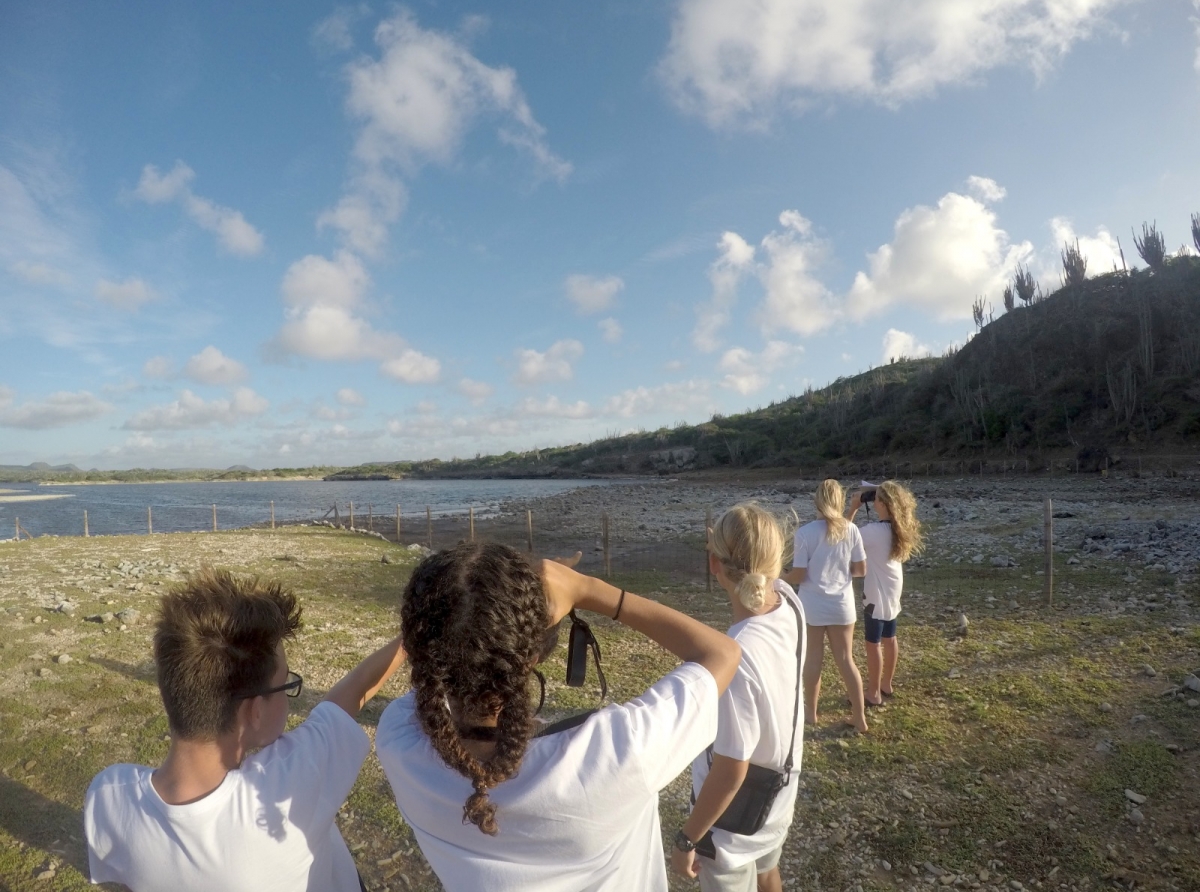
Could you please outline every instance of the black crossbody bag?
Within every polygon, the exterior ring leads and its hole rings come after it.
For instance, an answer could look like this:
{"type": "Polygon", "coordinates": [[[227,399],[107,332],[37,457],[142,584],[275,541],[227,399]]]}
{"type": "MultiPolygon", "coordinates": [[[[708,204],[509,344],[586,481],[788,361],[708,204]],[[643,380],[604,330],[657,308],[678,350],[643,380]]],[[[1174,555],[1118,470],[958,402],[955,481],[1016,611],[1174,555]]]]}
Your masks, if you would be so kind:
{"type": "MultiPolygon", "coordinates": [[[[780,597],[790,606],[795,614],[797,623],[797,684],[793,717],[791,741],[788,754],[782,771],[750,763],[745,779],[730,804],[714,824],[715,828],[741,835],[754,835],[764,826],[777,794],[789,784],[793,761],[797,722],[799,717],[800,691],[805,630],[799,610],[789,597],[781,593],[780,597]]],[[[696,849],[703,854],[700,846],[711,847],[711,831],[696,849]]],[[[706,751],[709,766],[712,766],[713,748],[711,744],[706,751]]],[[[693,792],[692,802],[694,806],[695,797],[693,792]]]]}

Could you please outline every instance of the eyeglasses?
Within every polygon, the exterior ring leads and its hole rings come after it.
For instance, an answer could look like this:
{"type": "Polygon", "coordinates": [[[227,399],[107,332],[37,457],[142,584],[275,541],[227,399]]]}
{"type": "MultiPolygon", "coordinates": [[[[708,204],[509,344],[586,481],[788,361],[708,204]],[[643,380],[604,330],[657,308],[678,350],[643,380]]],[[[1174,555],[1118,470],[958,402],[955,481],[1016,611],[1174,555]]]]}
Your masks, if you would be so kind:
{"type": "Polygon", "coordinates": [[[284,691],[289,698],[295,698],[299,696],[302,690],[303,680],[299,674],[289,671],[287,674],[287,682],[283,685],[251,693],[238,695],[236,699],[248,699],[260,696],[265,696],[284,691]]]}

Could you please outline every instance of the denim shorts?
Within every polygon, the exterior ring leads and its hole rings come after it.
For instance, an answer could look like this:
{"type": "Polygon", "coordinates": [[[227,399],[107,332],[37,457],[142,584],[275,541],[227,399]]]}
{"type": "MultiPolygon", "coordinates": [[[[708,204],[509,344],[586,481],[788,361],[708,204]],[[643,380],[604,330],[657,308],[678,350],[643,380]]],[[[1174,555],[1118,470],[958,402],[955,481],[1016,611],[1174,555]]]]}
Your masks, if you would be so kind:
{"type": "Polygon", "coordinates": [[[868,614],[864,619],[864,630],[866,643],[879,644],[882,638],[892,638],[896,637],[897,622],[895,618],[886,621],[877,619],[868,614]]]}

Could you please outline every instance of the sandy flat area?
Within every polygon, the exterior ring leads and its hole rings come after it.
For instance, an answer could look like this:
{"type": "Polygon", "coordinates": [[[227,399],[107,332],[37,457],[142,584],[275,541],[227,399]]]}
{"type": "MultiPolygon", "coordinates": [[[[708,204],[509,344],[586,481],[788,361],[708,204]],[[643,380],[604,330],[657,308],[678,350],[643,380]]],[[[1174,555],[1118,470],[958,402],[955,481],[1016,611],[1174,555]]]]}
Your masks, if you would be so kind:
{"type": "Polygon", "coordinates": [[[67,498],[73,497],[69,494],[8,494],[21,491],[0,490],[0,503],[17,503],[42,501],[67,498]]]}

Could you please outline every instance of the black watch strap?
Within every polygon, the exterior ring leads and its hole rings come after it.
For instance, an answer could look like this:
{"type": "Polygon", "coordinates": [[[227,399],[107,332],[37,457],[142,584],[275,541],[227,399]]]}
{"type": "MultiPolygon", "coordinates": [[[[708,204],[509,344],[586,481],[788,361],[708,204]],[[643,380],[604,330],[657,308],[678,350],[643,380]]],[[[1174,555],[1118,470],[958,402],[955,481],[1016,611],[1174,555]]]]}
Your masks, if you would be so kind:
{"type": "Polygon", "coordinates": [[[692,841],[684,832],[681,827],[676,833],[674,843],[675,847],[682,852],[690,852],[695,850],[697,843],[692,841]]]}

